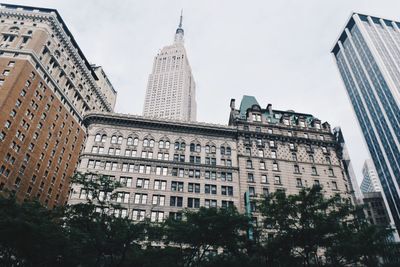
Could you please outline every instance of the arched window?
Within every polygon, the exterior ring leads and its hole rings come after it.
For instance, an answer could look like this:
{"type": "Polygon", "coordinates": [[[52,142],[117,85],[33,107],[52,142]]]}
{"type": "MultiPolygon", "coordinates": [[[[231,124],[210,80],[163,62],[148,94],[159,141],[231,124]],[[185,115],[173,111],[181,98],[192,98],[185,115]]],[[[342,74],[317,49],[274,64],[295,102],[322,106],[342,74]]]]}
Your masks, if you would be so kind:
{"type": "Polygon", "coordinates": [[[185,146],[186,146],[185,142],[181,142],[181,144],[178,140],[177,142],[175,142],[174,146],[175,150],[185,150],[185,146]]]}
{"type": "Polygon", "coordinates": [[[231,155],[231,148],[230,147],[226,147],[226,151],[225,154],[229,156],[231,155]]]}
{"type": "Polygon", "coordinates": [[[210,153],[210,146],[208,145],[205,146],[205,151],[206,153],[210,153]]]}
{"type": "Polygon", "coordinates": [[[171,142],[167,141],[165,143],[165,148],[168,149],[170,148],[170,143],[171,142]]]}
{"type": "Polygon", "coordinates": [[[96,134],[95,137],[95,142],[99,142],[103,139],[102,138],[101,134],[96,134]]]}
{"type": "Polygon", "coordinates": [[[202,145],[198,144],[196,146],[196,152],[199,152],[197,153],[201,152],[201,146],[202,145]]]}
{"type": "Polygon", "coordinates": [[[149,140],[148,139],[144,139],[143,141],[143,145],[144,147],[148,147],[149,145],[149,140]]]}
{"type": "Polygon", "coordinates": [[[149,147],[154,147],[154,144],[155,142],[152,138],[149,142],[149,147]]]}
{"type": "Polygon", "coordinates": [[[128,137],[127,140],[127,145],[129,146],[133,145],[133,138],[132,137],[128,137]]]}
{"type": "Polygon", "coordinates": [[[164,148],[164,142],[165,141],[161,140],[159,142],[159,148],[164,148]]]}
{"type": "Polygon", "coordinates": [[[122,136],[118,136],[117,144],[118,142],[118,144],[122,144],[123,137],[122,136]]]}
{"type": "Polygon", "coordinates": [[[107,135],[103,134],[101,140],[101,142],[104,142],[102,143],[106,142],[107,138],[107,135]]]}
{"type": "Polygon", "coordinates": [[[259,149],[258,152],[258,157],[264,157],[264,151],[261,149],[259,149]]]}
{"type": "Polygon", "coordinates": [[[213,146],[211,148],[211,153],[216,153],[216,148],[217,147],[213,146]]]}
{"type": "Polygon", "coordinates": [[[111,142],[112,144],[116,144],[117,142],[117,136],[113,135],[111,138],[111,142]]]}
{"type": "Polygon", "coordinates": [[[139,141],[140,140],[136,137],[135,139],[134,137],[133,144],[135,146],[137,146],[139,141]]]}
{"type": "Polygon", "coordinates": [[[190,152],[195,152],[196,150],[196,145],[193,143],[191,143],[190,146],[190,152]]]}
{"type": "Polygon", "coordinates": [[[221,155],[225,155],[225,148],[226,147],[222,146],[221,145],[220,150],[221,155]]]}

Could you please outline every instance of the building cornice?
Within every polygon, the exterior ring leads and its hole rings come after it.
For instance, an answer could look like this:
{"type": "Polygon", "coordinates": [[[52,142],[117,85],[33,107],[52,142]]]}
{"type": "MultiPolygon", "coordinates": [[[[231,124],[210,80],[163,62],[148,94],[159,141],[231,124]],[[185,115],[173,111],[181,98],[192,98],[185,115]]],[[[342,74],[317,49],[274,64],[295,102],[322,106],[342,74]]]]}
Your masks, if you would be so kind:
{"type": "Polygon", "coordinates": [[[227,137],[234,138],[237,136],[237,131],[236,127],[214,124],[209,123],[193,122],[174,120],[164,120],[156,118],[151,118],[142,116],[116,113],[96,112],[90,112],[84,116],[84,124],[87,128],[92,124],[102,124],[129,127],[140,127],[150,129],[157,129],[164,130],[197,134],[201,133],[208,135],[227,138],[227,137]]]}

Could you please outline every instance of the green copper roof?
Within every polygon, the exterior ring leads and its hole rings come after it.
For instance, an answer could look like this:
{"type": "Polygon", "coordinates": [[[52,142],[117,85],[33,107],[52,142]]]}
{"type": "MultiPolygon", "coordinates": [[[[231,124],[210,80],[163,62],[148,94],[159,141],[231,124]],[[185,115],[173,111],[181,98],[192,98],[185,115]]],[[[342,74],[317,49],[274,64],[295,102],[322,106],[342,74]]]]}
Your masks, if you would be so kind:
{"type": "Polygon", "coordinates": [[[259,104],[255,97],[254,96],[250,96],[244,95],[241,101],[239,112],[240,112],[240,117],[242,118],[246,118],[246,113],[247,109],[251,108],[254,105],[258,105],[259,107],[259,104]]]}

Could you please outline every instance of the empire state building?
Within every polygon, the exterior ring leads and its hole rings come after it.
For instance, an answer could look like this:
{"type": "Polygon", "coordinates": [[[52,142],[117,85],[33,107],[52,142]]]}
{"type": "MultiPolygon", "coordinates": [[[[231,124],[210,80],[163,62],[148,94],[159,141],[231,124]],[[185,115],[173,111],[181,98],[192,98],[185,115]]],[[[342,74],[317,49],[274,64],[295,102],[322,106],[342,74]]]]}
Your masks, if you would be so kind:
{"type": "Polygon", "coordinates": [[[152,72],[149,76],[144,105],[143,115],[147,117],[155,117],[175,120],[192,121],[196,121],[196,106],[195,91],[196,93],[195,83],[189,63],[184,45],[184,31],[182,27],[182,14],[181,14],[178,28],[176,30],[173,44],[166,46],[155,56],[153,64],[152,72]]]}

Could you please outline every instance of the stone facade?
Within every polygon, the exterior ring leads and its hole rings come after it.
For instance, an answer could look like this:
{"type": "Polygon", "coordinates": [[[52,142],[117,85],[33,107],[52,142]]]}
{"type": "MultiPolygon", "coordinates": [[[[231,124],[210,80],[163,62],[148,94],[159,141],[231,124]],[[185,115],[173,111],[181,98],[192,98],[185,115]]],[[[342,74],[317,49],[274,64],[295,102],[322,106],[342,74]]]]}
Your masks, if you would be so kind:
{"type": "MultiPolygon", "coordinates": [[[[78,171],[83,173],[91,172],[113,176],[119,181],[125,183],[128,177],[128,186],[117,190],[125,196],[120,202],[123,208],[122,215],[126,214],[137,220],[149,215],[154,220],[163,218],[173,212],[175,214],[185,207],[240,205],[240,198],[238,184],[239,178],[237,164],[236,139],[236,132],[234,128],[220,125],[173,122],[128,115],[103,113],[87,115],[84,121],[88,128],[88,136],[84,152],[82,153],[78,171]]],[[[87,191],[74,185],[69,204],[85,201],[87,191]]]]}
{"type": "MultiPolygon", "coordinates": [[[[253,213],[255,200],[262,195],[279,190],[284,190],[289,194],[298,193],[301,188],[311,186],[316,183],[322,185],[327,196],[339,193],[350,198],[349,183],[336,149],[340,149],[328,123],[322,123],[311,115],[286,111],[272,110],[270,105],[265,109],[261,109],[255,98],[244,96],[240,109],[236,109],[232,100],[229,126],[151,119],[143,117],[119,114],[94,113],[86,116],[84,121],[88,129],[88,137],[78,170],[83,173],[92,172],[113,176],[118,180],[129,178],[129,185],[117,190],[122,193],[119,201],[124,209],[120,214],[136,220],[149,216],[153,221],[158,219],[157,215],[169,216],[171,212],[174,216],[183,208],[194,208],[200,206],[219,206],[234,205],[242,212],[253,213]],[[193,192],[191,184],[198,184],[198,193],[193,192]],[[199,199],[198,205],[194,207],[191,199],[199,199]],[[157,180],[166,181],[162,190],[157,180]],[[181,190],[175,190],[177,183],[182,183],[181,190]],[[182,197],[177,208],[175,197],[182,197]],[[144,179],[148,179],[147,188],[143,188],[144,179]],[[169,141],[169,148],[159,148],[165,146],[165,141],[169,141]],[[162,196],[162,206],[157,196],[162,196]],[[143,194],[147,195],[143,202],[143,194]]],[[[87,192],[75,185],[69,203],[85,201],[87,192]]]]}
{"type": "Polygon", "coordinates": [[[82,123],[83,116],[88,110],[113,111],[113,104],[105,96],[103,88],[99,88],[96,75],[60,16],[56,10],[1,4],[0,9],[0,144],[0,189],[15,192],[19,200],[36,197],[48,207],[65,203],[68,195],[70,177],[74,172],[85,137],[85,129],[82,123]]]}

